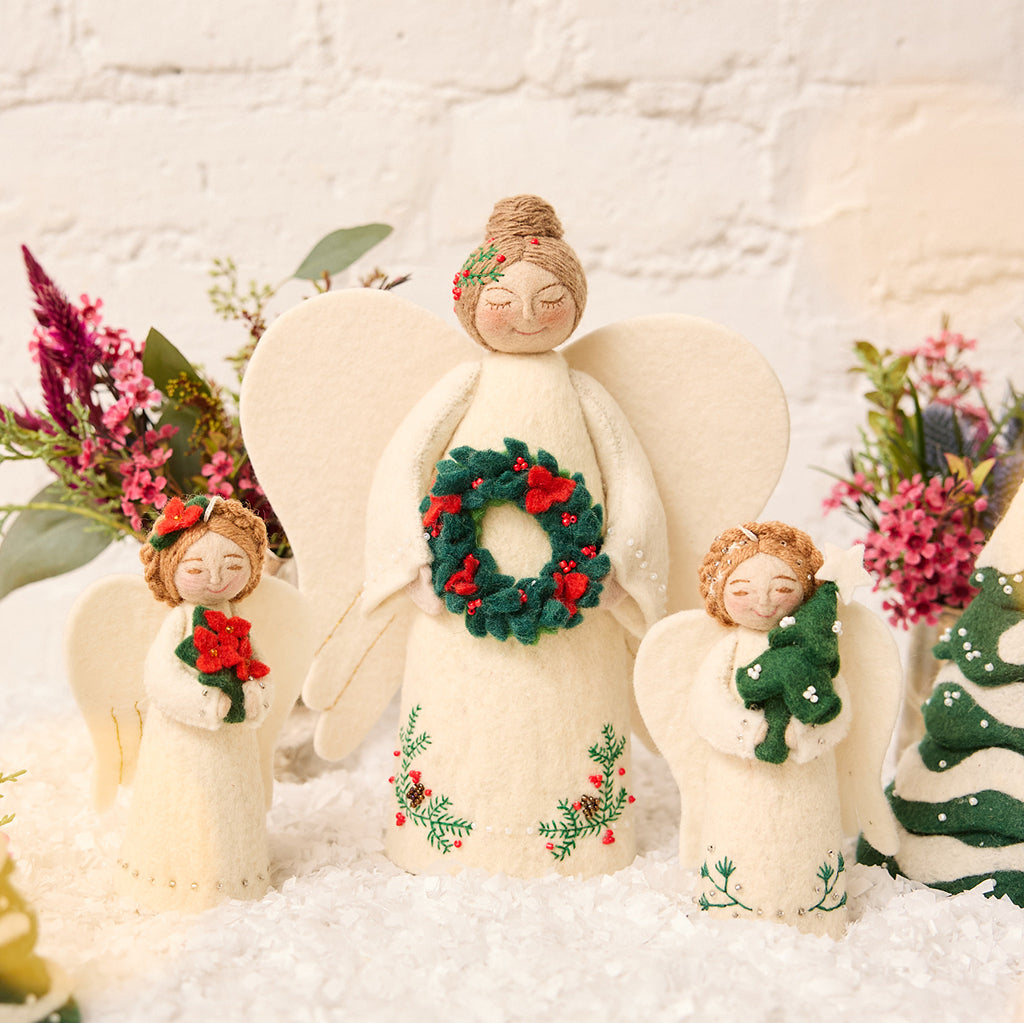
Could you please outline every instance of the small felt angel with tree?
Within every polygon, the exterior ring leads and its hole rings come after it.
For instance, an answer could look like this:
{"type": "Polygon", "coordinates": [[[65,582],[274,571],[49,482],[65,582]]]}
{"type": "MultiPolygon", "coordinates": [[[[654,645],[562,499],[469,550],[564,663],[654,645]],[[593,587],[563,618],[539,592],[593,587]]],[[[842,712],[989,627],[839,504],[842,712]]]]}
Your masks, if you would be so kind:
{"type": "Polygon", "coordinates": [[[780,522],[751,522],[722,531],[703,560],[699,578],[707,612],[683,612],[663,620],[648,633],[637,656],[635,682],[638,704],[652,737],[672,768],[681,794],[680,857],[683,865],[701,871],[700,908],[716,916],[765,918],[787,923],[809,932],[841,936],[848,918],[843,837],[861,827],[887,848],[895,848],[895,827],[879,782],[882,763],[900,704],[900,670],[896,647],[882,622],[860,605],[848,603],[855,586],[867,581],[858,553],[834,550],[827,565],[806,533],[780,522]]]}
{"type": "Polygon", "coordinates": [[[97,803],[109,804],[119,782],[134,780],[130,816],[116,871],[117,890],[148,908],[199,911],[228,898],[261,898],[271,883],[264,815],[270,800],[270,760],[278,730],[294,699],[309,657],[300,596],[284,583],[260,584],[267,542],[264,521],[237,501],[198,495],[184,501],[176,496],[165,506],[141,552],[146,584],[133,577],[113,577],[88,590],[73,610],[68,630],[68,662],[73,686],[91,729],[98,753],[97,803]],[[117,654],[104,662],[103,642],[110,639],[110,617],[128,632],[117,654]],[[151,598],[173,607],[168,614],[151,598]]]}

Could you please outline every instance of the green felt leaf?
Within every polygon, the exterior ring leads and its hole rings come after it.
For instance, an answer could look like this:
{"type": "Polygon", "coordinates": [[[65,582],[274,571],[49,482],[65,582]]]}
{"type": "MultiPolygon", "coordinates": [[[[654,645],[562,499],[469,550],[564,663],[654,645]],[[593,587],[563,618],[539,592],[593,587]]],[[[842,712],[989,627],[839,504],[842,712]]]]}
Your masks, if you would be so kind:
{"type": "MultiPolygon", "coordinates": [[[[0,544],[0,599],[15,590],[30,583],[65,573],[86,564],[110,544],[113,534],[101,528],[91,519],[75,512],[26,510],[18,514],[0,544]]],[[[65,503],[62,486],[52,483],[33,497],[31,503],[65,503]]]]}
{"type": "Polygon", "coordinates": [[[327,235],[318,242],[304,259],[293,276],[303,280],[317,280],[325,273],[332,275],[346,269],[359,258],[391,233],[392,229],[389,225],[375,223],[337,230],[327,235]]]}
{"type": "Polygon", "coordinates": [[[186,357],[163,335],[156,328],[151,328],[146,338],[142,361],[144,374],[152,379],[156,388],[164,392],[169,381],[184,374],[208,393],[209,388],[186,357]]]}

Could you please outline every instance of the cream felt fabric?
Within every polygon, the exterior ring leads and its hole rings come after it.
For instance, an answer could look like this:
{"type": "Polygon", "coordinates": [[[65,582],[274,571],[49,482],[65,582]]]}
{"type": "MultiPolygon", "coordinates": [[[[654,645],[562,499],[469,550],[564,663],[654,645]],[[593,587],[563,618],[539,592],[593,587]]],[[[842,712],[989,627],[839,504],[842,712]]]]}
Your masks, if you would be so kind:
{"type": "Polygon", "coordinates": [[[1014,728],[1024,728],[1024,700],[1017,684],[998,686],[980,686],[972,682],[962,674],[954,662],[945,662],[937,675],[930,698],[937,694],[944,694],[946,690],[952,688],[963,692],[1000,722],[1014,728]]]}
{"type": "Polygon", "coordinates": [[[1024,861],[1024,842],[998,847],[974,847],[965,844],[954,837],[946,835],[920,835],[909,832],[897,824],[899,843],[898,861],[901,874],[926,884],[957,882],[961,878],[978,876],[987,877],[999,871],[1019,872],[1024,861]]]}
{"type": "Polygon", "coordinates": [[[652,315],[607,325],[575,341],[565,352],[570,364],[606,384],[630,423],[650,461],[668,518],[671,570],[668,595],[669,612],[699,605],[696,568],[721,523],[755,519],[776,485],[788,452],[789,425],[788,408],[780,383],[764,357],[740,335],[716,323],[697,317],[678,315],[652,315]]]}
{"type": "Polygon", "coordinates": [[[935,803],[944,802],[989,789],[995,784],[1000,791],[1024,804],[1024,758],[1014,751],[997,747],[977,751],[959,763],[939,771],[929,771],[921,759],[917,744],[904,751],[898,766],[894,794],[904,800],[935,803]]]}
{"type": "Polygon", "coordinates": [[[258,717],[238,725],[219,725],[218,706],[225,698],[220,691],[201,684],[172,652],[190,630],[191,605],[169,609],[155,600],[141,576],[123,575],[101,580],[84,592],[73,607],[64,631],[67,669],[75,697],[84,714],[96,751],[95,799],[99,810],[111,804],[118,785],[134,781],[131,819],[118,870],[118,888],[150,908],[198,910],[228,897],[255,898],[267,889],[265,815],[272,799],[273,753],[282,724],[295,703],[313,653],[313,631],[306,600],[290,585],[267,575],[236,609],[252,623],[257,656],[271,667],[271,675],[245,685],[245,711],[258,717]]]}
{"type": "Polygon", "coordinates": [[[845,878],[840,859],[845,820],[860,821],[889,847],[894,829],[880,783],[881,766],[898,707],[898,659],[895,649],[878,643],[869,613],[852,604],[838,611],[843,630],[840,645],[842,672],[835,684],[844,706],[838,717],[820,727],[790,724],[785,735],[799,746],[782,765],[758,761],[753,750],[766,732],[763,711],[746,708],[736,692],[735,672],[767,646],[767,634],[744,628],[728,628],[698,610],[671,615],[653,627],[640,646],[634,673],[637,701],[654,741],[669,763],[681,792],[680,863],[702,872],[702,897],[713,915],[767,917],[811,932],[840,936],[845,926],[845,878]],[[874,670],[896,695],[883,700],[878,715],[868,712],[877,680],[861,673],[874,670]],[[860,642],[869,653],[853,656],[860,642]]]}
{"type": "MultiPolygon", "coordinates": [[[[473,865],[527,877],[553,870],[582,874],[609,872],[631,861],[635,853],[631,806],[627,802],[608,827],[586,836],[560,859],[560,838],[543,834],[541,825],[562,817],[559,804],[599,792],[589,778],[602,773],[589,754],[609,727],[619,740],[630,735],[629,656],[625,633],[607,611],[589,608],[578,626],[540,637],[534,646],[470,635],[460,615],[416,613],[409,637],[402,701],[402,721],[417,707],[418,724],[430,737],[429,748],[416,763],[424,785],[450,801],[452,812],[473,825],[458,847],[440,851],[428,826],[415,823],[407,808],[389,825],[387,845],[391,858],[409,870],[473,865]]],[[[621,413],[603,390],[580,374],[571,374],[559,353],[549,352],[524,356],[490,352],[482,358],[471,401],[445,446],[501,450],[508,435],[552,454],[564,472],[581,473],[594,501],[607,508],[610,533],[605,542],[618,582],[636,608],[635,618],[659,613],[667,567],[663,517],[645,458],[621,413]],[[621,509],[624,525],[618,531],[615,515],[621,509]]],[[[391,576],[395,587],[414,577],[420,568],[409,555],[424,530],[420,518],[405,517],[406,532],[394,533],[395,515],[373,514],[416,495],[406,482],[411,475],[424,487],[424,430],[400,426],[381,461],[389,470],[376,475],[367,524],[367,547],[386,567],[395,562],[404,568],[391,576]]],[[[480,541],[493,553],[501,570],[516,576],[532,575],[551,557],[547,539],[529,515],[500,504],[485,512],[480,541]]],[[[628,784],[628,744],[616,762],[615,792],[628,784]]],[[[387,596],[375,586],[375,600],[387,596]]]]}

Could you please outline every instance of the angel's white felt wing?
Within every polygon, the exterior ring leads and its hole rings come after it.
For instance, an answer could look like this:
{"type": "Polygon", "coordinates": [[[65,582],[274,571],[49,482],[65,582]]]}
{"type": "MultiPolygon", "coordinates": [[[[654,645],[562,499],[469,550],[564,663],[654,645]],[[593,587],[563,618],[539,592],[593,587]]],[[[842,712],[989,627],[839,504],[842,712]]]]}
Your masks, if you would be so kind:
{"type": "Polygon", "coordinates": [[[677,612],[661,620],[648,631],[640,645],[634,668],[635,698],[645,725],[658,750],[669,764],[680,792],[680,862],[687,867],[699,866],[701,859],[698,840],[704,796],[706,745],[693,727],[689,704],[697,672],[709,651],[721,640],[728,630],[701,610],[677,612]]]}
{"type": "Polygon", "coordinates": [[[594,377],[608,389],[638,436],[652,466],[668,519],[670,570],[668,611],[700,606],[697,567],[714,538],[723,528],[756,518],[775,487],[787,456],[789,432],[788,409],[781,385],[764,357],[745,338],[711,321],[684,315],[653,315],[615,323],[584,336],[564,350],[570,364],[594,377]]]}
{"type": "Polygon", "coordinates": [[[884,794],[881,776],[884,761],[902,701],[902,672],[898,649],[890,631],[880,618],[861,604],[855,602],[839,608],[839,616],[843,630],[839,642],[841,672],[847,682],[852,709],[851,730],[835,750],[844,832],[850,836],[862,832],[874,847],[887,856],[895,854],[898,846],[897,830],[888,801],[884,794]]]}
{"type": "Polygon", "coordinates": [[[95,750],[94,802],[98,810],[106,809],[113,801],[119,784],[130,784],[134,774],[147,704],[143,683],[143,666],[146,654],[170,609],[154,599],[141,575],[114,575],[97,581],[80,595],[69,613],[64,632],[66,668],[72,691],[85,719],[95,750]]]}
{"type": "Polygon", "coordinates": [[[273,789],[273,755],[282,726],[297,701],[314,652],[315,637],[308,599],[289,583],[264,575],[254,592],[237,606],[237,613],[252,622],[252,635],[258,657],[270,667],[270,677],[274,685],[274,695],[270,710],[259,729],[259,745],[267,808],[271,805],[273,789]]]}
{"type": "Polygon", "coordinates": [[[315,660],[304,696],[312,708],[339,711],[322,715],[316,735],[316,750],[329,759],[340,758],[363,738],[400,683],[410,608],[396,609],[379,621],[363,619],[355,605],[363,583],[366,503],[375,469],[385,446],[410,408],[455,364],[472,356],[473,346],[459,331],[395,294],[371,289],[348,289],[312,298],[279,317],[263,336],[248,367],[242,387],[241,418],[246,445],[259,480],[285,528],[296,559],[300,587],[313,608],[315,660]]]}

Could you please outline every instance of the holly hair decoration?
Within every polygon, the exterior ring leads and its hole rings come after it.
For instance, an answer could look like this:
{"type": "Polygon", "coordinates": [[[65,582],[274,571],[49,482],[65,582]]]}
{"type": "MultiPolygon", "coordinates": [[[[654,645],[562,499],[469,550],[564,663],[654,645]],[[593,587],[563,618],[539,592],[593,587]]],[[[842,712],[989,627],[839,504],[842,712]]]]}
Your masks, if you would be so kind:
{"type": "Polygon", "coordinates": [[[164,550],[173,545],[183,532],[195,525],[202,518],[208,518],[217,497],[198,495],[184,501],[176,495],[168,502],[150,534],[148,541],[156,550],[164,550]]]}
{"type": "Polygon", "coordinates": [[[434,590],[452,614],[463,614],[470,634],[506,640],[510,635],[523,644],[536,644],[541,634],[579,625],[583,618],[581,609],[596,606],[611,562],[600,553],[603,516],[601,505],[594,505],[581,475],[561,475],[556,459],[542,450],[534,458],[525,444],[506,437],[504,452],[460,447],[438,465],[436,480],[420,508],[433,557],[432,576],[434,590]],[[550,541],[551,557],[536,576],[517,579],[501,573],[491,552],[480,544],[480,524],[487,508],[500,503],[510,503],[534,517],[550,541]]]}

